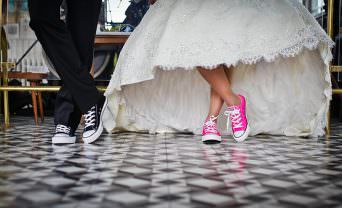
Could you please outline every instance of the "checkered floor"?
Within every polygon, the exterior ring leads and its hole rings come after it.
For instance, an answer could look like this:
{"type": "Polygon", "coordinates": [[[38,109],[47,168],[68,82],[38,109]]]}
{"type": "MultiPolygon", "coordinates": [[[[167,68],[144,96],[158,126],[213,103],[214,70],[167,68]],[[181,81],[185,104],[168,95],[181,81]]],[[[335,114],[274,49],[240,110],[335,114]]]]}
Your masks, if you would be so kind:
{"type": "Polygon", "coordinates": [[[333,124],[333,135],[330,139],[322,138],[300,138],[261,136],[254,137],[241,144],[236,143],[230,138],[225,138],[223,143],[210,145],[202,144],[198,136],[188,135],[152,135],[128,133],[111,135],[106,134],[94,145],[77,144],[64,146],[52,146],[50,140],[53,130],[52,118],[46,120],[44,126],[36,127],[30,118],[17,118],[11,119],[15,127],[0,133],[0,207],[47,207],[51,208],[132,207],[171,208],[194,207],[267,207],[342,207],[342,124],[333,124]]]}

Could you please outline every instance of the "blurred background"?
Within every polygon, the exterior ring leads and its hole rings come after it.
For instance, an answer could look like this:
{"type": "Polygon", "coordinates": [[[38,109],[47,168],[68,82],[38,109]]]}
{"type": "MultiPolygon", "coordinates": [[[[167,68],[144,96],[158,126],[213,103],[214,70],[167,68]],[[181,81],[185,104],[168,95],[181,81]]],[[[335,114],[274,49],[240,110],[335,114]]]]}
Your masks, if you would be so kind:
{"type": "MultiPolygon", "coordinates": [[[[6,15],[7,23],[2,30],[1,54],[3,60],[7,59],[10,62],[17,62],[18,64],[16,68],[11,69],[11,72],[34,73],[44,74],[39,81],[41,85],[49,86],[60,85],[59,77],[44,55],[42,49],[29,25],[28,3],[27,0],[8,0],[7,10],[6,15]]],[[[140,22],[144,15],[149,10],[148,0],[102,0],[102,7],[97,30],[97,35],[108,36],[128,36],[140,22]]],[[[116,63],[121,50],[124,43],[120,44],[97,45],[95,49],[94,64],[94,74],[97,84],[101,86],[106,86],[115,68],[116,63]]],[[[10,114],[33,116],[33,105],[31,92],[10,92],[10,114]]],[[[333,65],[342,65],[341,48],[342,31],[341,18],[341,12],[342,0],[335,0],[334,5],[334,39],[336,46],[333,51],[334,56],[333,65]]],[[[327,0],[299,0],[314,16],[324,29],[327,29],[327,0]]],[[[41,94],[42,100],[42,106],[45,116],[53,115],[55,93],[44,92],[41,94]]],[[[334,95],[332,106],[332,118],[342,121],[342,95],[334,95]]],[[[26,86],[30,85],[30,81],[26,78],[11,78],[9,85],[17,85],[26,86]]],[[[333,82],[334,88],[339,88],[342,83],[342,74],[338,73],[333,73],[333,82]]],[[[61,17],[64,19],[68,9],[64,3],[61,8],[61,17]]]]}

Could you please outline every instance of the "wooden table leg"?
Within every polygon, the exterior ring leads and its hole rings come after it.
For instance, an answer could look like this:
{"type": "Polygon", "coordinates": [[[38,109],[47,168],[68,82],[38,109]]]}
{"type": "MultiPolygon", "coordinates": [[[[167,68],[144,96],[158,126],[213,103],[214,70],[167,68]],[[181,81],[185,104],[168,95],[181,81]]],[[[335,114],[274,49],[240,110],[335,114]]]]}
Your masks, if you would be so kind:
{"type": "Polygon", "coordinates": [[[94,70],[94,64],[92,64],[90,73],[94,79],[94,75],[95,71],[94,73],[95,68],[94,70]]]}
{"type": "MultiPolygon", "coordinates": [[[[34,119],[37,126],[38,124],[38,111],[37,102],[36,93],[35,91],[31,91],[32,101],[33,108],[34,114],[34,119]]],[[[30,86],[34,86],[32,87],[36,86],[35,82],[30,82],[30,86]]]]}
{"type": "MultiPolygon", "coordinates": [[[[38,100],[40,112],[41,122],[45,121],[44,120],[44,109],[42,97],[42,92],[38,91],[40,92],[37,92],[38,96],[38,100]]],[[[40,84],[38,81],[37,85],[40,86],[40,84]]]]}

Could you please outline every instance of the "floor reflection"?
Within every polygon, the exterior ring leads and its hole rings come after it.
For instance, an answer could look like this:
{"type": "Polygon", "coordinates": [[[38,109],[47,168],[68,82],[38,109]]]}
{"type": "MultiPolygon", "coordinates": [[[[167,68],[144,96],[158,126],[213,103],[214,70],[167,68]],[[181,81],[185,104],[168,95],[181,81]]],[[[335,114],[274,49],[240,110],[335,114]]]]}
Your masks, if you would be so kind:
{"type": "Polygon", "coordinates": [[[17,117],[13,120],[15,127],[5,132],[0,132],[0,207],[144,207],[225,207],[229,206],[244,207],[342,207],[342,125],[333,123],[333,136],[329,138],[308,138],[260,136],[254,137],[243,143],[236,143],[230,138],[224,138],[223,143],[207,145],[200,142],[200,137],[191,135],[170,135],[122,134],[104,135],[99,142],[93,145],[76,144],[63,146],[51,145],[50,139],[53,128],[52,119],[47,119],[45,126],[38,127],[28,118],[17,117]]]}

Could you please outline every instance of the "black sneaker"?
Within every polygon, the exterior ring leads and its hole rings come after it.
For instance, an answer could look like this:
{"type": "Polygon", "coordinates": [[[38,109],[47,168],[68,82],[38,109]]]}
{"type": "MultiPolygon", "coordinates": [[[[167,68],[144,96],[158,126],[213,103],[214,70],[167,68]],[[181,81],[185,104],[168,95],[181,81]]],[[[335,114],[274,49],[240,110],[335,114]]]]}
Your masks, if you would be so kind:
{"type": "Polygon", "coordinates": [[[105,108],[106,110],[107,104],[107,98],[102,98],[100,104],[97,104],[90,109],[84,116],[85,122],[85,126],[83,134],[83,139],[84,143],[89,144],[94,142],[99,138],[103,131],[103,125],[102,118],[105,108]]]}
{"type": "Polygon", "coordinates": [[[60,124],[59,123],[56,127],[55,133],[53,137],[52,138],[52,143],[55,144],[72,144],[76,142],[76,136],[72,132],[70,127],[60,124]]]}

